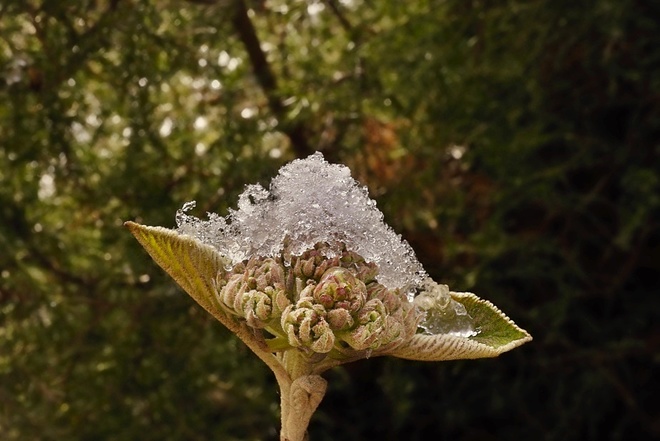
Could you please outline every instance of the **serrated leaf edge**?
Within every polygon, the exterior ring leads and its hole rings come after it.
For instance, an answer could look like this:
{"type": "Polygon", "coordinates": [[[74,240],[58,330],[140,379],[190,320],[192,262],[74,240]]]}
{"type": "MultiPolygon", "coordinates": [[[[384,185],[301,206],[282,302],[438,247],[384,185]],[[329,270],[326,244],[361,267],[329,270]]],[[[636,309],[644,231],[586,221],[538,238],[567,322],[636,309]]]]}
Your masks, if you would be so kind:
{"type": "Polygon", "coordinates": [[[531,334],[516,325],[511,319],[492,303],[479,297],[472,293],[462,292],[451,292],[450,294],[455,300],[460,301],[468,298],[487,307],[497,314],[506,324],[521,334],[520,338],[515,339],[504,345],[492,346],[476,341],[469,337],[464,337],[447,334],[428,335],[424,334],[416,334],[405,344],[398,347],[388,355],[406,359],[424,361],[440,361],[464,359],[472,359],[496,357],[532,340],[531,334]]]}

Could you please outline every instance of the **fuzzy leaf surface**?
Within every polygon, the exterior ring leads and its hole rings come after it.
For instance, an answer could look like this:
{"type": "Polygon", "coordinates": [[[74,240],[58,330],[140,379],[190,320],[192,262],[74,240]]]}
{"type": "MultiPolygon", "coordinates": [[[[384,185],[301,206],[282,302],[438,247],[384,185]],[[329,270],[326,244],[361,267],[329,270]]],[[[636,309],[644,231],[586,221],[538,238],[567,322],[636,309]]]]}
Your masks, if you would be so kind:
{"type": "Polygon", "coordinates": [[[532,340],[531,336],[524,330],[520,328],[494,305],[490,302],[482,299],[471,293],[458,293],[452,292],[451,295],[453,299],[463,304],[470,315],[474,320],[475,329],[479,330],[477,335],[470,337],[464,337],[447,334],[438,334],[434,335],[418,334],[414,335],[409,342],[395,349],[390,355],[406,359],[425,361],[437,361],[463,359],[471,359],[495,357],[532,340]]]}

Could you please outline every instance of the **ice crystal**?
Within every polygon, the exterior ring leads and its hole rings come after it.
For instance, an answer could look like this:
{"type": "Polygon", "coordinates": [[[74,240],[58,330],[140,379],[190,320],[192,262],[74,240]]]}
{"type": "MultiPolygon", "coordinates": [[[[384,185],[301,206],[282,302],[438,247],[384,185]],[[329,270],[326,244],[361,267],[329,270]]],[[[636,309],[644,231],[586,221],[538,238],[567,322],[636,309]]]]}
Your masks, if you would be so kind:
{"type": "Polygon", "coordinates": [[[464,337],[471,337],[478,334],[473,325],[473,319],[468,313],[464,305],[451,298],[448,286],[439,284],[429,279],[424,283],[423,291],[414,300],[417,309],[422,312],[423,318],[419,326],[424,330],[426,334],[446,334],[464,337]]]}
{"type": "Polygon", "coordinates": [[[234,264],[255,256],[272,257],[285,252],[295,257],[319,243],[327,243],[326,252],[330,258],[341,252],[341,244],[379,267],[378,282],[391,289],[399,288],[405,293],[411,293],[427,277],[411,247],[384,222],[383,215],[376,207],[376,202],[369,198],[366,188],[353,179],[347,167],[328,163],[318,152],[305,159],[295,160],[282,167],[267,190],[260,185],[249,185],[240,196],[236,210],[231,210],[226,217],[210,213],[208,220],[201,220],[185,213],[194,207],[194,202],[188,202],[177,213],[176,220],[179,233],[191,235],[214,247],[234,264]]]}

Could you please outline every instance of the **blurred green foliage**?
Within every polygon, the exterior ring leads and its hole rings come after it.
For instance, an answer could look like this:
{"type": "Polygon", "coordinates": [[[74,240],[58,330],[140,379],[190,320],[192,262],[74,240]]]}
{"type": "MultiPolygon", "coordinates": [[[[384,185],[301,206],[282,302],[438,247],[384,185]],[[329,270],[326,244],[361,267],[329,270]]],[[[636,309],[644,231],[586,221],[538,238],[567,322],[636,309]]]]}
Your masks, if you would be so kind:
{"type": "Polygon", "coordinates": [[[535,336],[534,342],[494,360],[424,364],[382,359],[366,360],[329,373],[330,389],[310,429],[312,440],[532,439],[559,440],[646,439],[660,437],[660,407],[657,402],[660,324],[660,143],[660,5],[637,0],[604,0],[599,2],[436,0],[416,2],[349,0],[88,0],[68,1],[7,0],[0,5],[0,421],[3,440],[276,440],[279,406],[274,379],[253,355],[173,284],[121,226],[125,220],[172,227],[175,212],[185,201],[198,200],[198,216],[207,211],[226,213],[246,183],[266,182],[284,162],[321,149],[329,160],[348,164],[376,198],[389,223],[409,240],[432,277],[489,299],[535,336]]]}

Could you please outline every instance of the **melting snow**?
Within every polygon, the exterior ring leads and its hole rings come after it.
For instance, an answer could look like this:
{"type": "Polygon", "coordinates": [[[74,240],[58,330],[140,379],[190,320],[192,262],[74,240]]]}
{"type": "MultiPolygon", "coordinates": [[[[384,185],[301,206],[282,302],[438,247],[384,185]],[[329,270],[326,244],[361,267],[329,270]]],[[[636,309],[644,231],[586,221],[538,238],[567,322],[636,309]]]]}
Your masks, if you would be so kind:
{"type": "Polygon", "coordinates": [[[259,185],[248,185],[239,198],[237,210],[231,210],[226,218],[210,212],[208,220],[201,220],[185,213],[194,207],[194,202],[188,202],[177,212],[176,219],[179,233],[190,235],[214,247],[234,264],[254,256],[271,257],[279,254],[283,251],[285,239],[289,240],[289,250],[292,255],[299,255],[321,241],[327,243],[338,252],[341,243],[379,267],[378,281],[390,289],[398,288],[412,297],[414,290],[422,285],[427,276],[409,244],[384,223],[383,214],[377,209],[375,201],[369,198],[367,190],[351,177],[350,171],[346,166],[330,164],[318,152],[305,159],[292,161],[281,168],[278,175],[273,179],[268,190],[259,185]]]}
{"type": "Polygon", "coordinates": [[[468,313],[464,305],[452,299],[448,286],[439,284],[433,281],[429,278],[424,282],[423,291],[418,296],[414,298],[414,302],[417,307],[423,314],[423,318],[419,326],[429,335],[440,334],[446,334],[464,337],[471,337],[477,335],[478,331],[474,329],[473,319],[468,313]]]}

